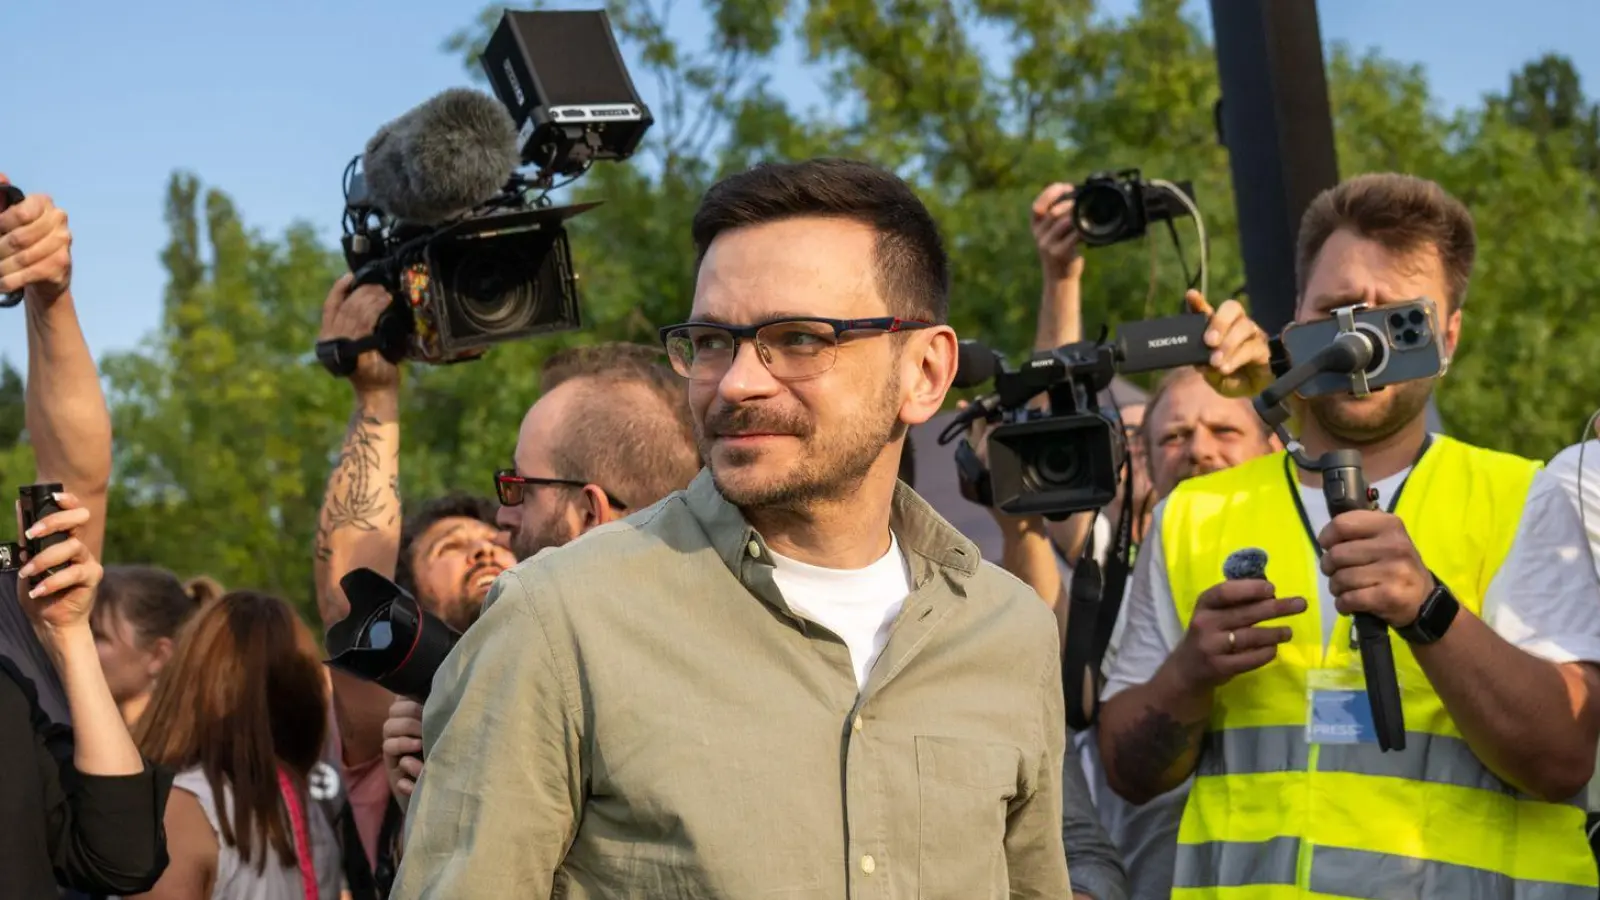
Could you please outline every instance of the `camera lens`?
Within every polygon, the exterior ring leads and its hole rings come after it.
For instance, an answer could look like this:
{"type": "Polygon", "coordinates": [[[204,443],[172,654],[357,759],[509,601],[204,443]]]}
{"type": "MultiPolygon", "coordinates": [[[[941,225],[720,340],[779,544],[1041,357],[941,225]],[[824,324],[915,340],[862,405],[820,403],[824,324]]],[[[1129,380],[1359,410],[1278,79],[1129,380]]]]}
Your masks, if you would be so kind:
{"type": "Polygon", "coordinates": [[[537,309],[537,297],[532,277],[536,269],[508,246],[497,247],[492,243],[486,246],[468,250],[452,268],[450,290],[459,299],[462,316],[473,326],[487,333],[497,333],[516,330],[527,326],[534,319],[537,309]]]}
{"type": "Polygon", "coordinates": [[[1409,345],[1417,343],[1420,338],[1419,332],[1415,329],[1408,328],[1403,331],[1401,336],[1402,342],[1409,345]]]}
{"type": "Polygon", "coordinates": [[[1122,193],[1113,187],[1097,187],[1079,192],[1075,200],[1074,212],[1075,224],[1079,231],[1090,238],[1108,237],[1119,233],[1127,227],[1127,203],[1122,193]]]}
{"type": "Polygon", "coordinates": [[[1081,458],[1072,447],[1060,444],[1044,447],[1037,455],[1033,467],[1041,484],[1048,487],[1064,487],[1071,486],[1079,479],[1082,467],[1081,458]]]}
{"type": "Polygon", "coordinates": [[[1409,315],[1409,320],[1413,325],[1420,326],[1424,324],[1425,320],[1425,314],[1420,310],[1413,310],[1409,315]]]}
{"type": "Polygon", "coordinates": [[[1406,324],[1406,319],[1404,315],[1398,312],[1390,315],[1389,320],[1391,326],[1396,329],[1404,328],[1406,324]]]}

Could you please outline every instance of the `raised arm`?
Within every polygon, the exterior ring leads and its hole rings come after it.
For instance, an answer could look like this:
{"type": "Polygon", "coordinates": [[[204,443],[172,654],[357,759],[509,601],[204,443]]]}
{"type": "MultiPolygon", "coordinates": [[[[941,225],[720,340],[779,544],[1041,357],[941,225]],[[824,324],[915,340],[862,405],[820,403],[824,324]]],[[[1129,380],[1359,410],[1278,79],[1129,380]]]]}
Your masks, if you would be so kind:
{"type": "Polygon", "coordinates": [[[111,421],[96,368],[80,327],[71,291],[71,237],[66,214],[46,195],[36,193],[0,213],[0,294],[25,289],[28,360],[26,391],[26,423],[41,482],[58,482],[80,499],[92,517],[80,535],[91,554],[100,555],[104,537],[106,496],[111,472],[111,421]]]}
{"type": "MultiPolygon", "coordinates": [[[[391,578],[395,572],[401,535],[401,502],[399,492],[399,370],[374,350],[361,355],[356,371],[349,377],[355,396],[354,408],[337,463],[327,485],[316,535],[314,573],[319,612],[325,628],[349,615],[349,604],[338,581],[353,569],[365,567],[391,578]]],[[[359,764],[381,755],[383,722],[394,696],[380,687],[336,670],[332,673],[336,719],[347,764],[359,764]]],[[[346,275],[334,285],[325,302],[320,339],[365,337],[391,300],[381,287],[366,286],[350,291],[351,276],[346,275]]]]}

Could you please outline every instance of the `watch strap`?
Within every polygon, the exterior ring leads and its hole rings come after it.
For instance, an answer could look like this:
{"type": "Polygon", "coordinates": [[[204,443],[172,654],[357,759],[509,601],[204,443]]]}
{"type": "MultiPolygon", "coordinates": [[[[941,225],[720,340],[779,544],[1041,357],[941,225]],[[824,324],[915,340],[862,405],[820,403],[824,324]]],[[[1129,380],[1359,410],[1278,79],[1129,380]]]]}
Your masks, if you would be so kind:
{"type": "Polygon", "coordinates": [[[1424,645],[1434,643],[1443,637],[1459,611],[1459,602],[1443,581],[1434,575],[1435,587],[1421,605],[1416,620],[1408,625],[1394,629],[1402,638],[1413,645],[1424,645]]]}

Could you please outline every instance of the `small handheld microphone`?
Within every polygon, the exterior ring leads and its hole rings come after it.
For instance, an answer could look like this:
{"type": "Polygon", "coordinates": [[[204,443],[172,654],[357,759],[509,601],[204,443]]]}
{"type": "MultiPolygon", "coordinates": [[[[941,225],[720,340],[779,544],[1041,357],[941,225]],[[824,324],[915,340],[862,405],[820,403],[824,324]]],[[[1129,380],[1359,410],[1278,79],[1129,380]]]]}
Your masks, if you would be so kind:
{"type": "Polygon", "coordinates": [[[1256,548],[1245,548],[1232,552],[1224,562],[1223,569],[1224,578],[1229,581],[1238,580],[1258,580],[1265,579],[1268,554],[1263,550],[1256,548]]]}

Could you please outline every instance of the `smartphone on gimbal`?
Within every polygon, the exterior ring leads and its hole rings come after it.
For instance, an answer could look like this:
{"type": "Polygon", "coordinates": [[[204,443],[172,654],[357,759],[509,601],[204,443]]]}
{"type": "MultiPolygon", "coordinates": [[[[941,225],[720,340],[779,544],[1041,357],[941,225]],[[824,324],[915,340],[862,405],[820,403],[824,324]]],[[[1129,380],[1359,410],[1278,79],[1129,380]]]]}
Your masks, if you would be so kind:
{"type": "Polygon", "coordinates": [[[1369,337],[1374,349],[1371,361],[1363,371],[1351,374],[1325,373],[1316,376],[1294,393],[1303,398],[1342,393],[1360,396],[1396,384],[1435,377],[1441,374],[1445,366],[1442,332],[1435,304],[1426,297],[1410,301],[1376,306],[1361,304],[1341,309],[1327,319],[1286,325],[1279,338],[1291,365],[1305,361],[1333,342],[1341,332],[1352,330],[1369,337]]]}

